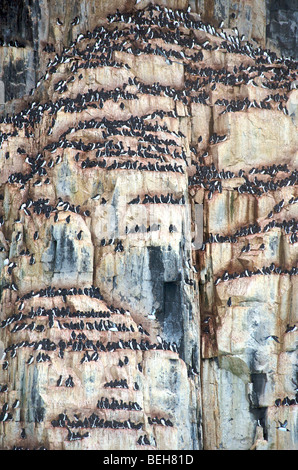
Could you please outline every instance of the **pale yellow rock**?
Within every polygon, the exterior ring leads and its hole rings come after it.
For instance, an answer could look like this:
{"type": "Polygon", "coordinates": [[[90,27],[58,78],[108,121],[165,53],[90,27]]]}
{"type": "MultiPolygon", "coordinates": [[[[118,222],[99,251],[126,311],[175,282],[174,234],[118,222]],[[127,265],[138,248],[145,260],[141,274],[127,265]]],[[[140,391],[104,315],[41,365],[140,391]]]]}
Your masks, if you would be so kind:
{"type": "Polygon", "coordinates": [[[227,113],[218,119],[218,128],[214,128],[217,133],[223,127],[229,131],[229,139],[218,145],[214,157],[219,169],[225,168],[233,171],[246,170],[256,165],[260,157],[264,165],[271,165],[277,161],[281,164],[287,163],[293,165],[297,164],[297,134],[295,127],[290,119],[282,113],[276,111],[260,110],[256,114],[255,110],[250,109],[248,112],[227,113]],[[271,118],[275,124],[274,130],[270,124],[271,118]],[[237,118],[237,126],[232,125],[237,118]]]}

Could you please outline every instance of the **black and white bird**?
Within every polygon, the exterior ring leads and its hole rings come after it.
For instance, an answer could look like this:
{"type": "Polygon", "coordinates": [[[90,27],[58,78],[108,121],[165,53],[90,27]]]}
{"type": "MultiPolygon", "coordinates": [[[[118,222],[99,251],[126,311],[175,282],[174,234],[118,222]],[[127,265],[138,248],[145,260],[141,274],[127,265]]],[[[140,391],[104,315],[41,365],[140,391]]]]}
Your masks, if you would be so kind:
{"type": "Polygon", "coordinates": [[[19,406],[20,402],[18,399],[16,399],[12,406],[13,409],[17,408],[19,406]]]}
{"type": "Polygon", "coordinates": [[[79,24],[80,20],[78,16],[76,16],[71,23],[72,26],[77,25],[79,24]]]}
{"type": "Polygon", "coordinates": [[[286,419],[282,424],[282,422],[278,420],[279,424],[279,426],[275,429],[281,430],[279,431],[290,432],[289,428],[288,430],[287,427],[288,422],[286,419]]]}
{"type": "Polygon", "coordinates": [[[57,386],[61,386],[62,382],[62,375],[60,375],[59,379],[58,379],[56,384],[57,386]]]}
{"type": "Polygon", "coordinates": [[[140,196],[138,195],[137,197],[131,200],[128,204],[139,204],[141,200],[140,201],[140,196]]]}
{"type": "Polygon", "coordinates": [[[159,53],[160,54],[164,56],[166,60],[165,60],[168,65],[172,65],[173,62],[177,63],[181,65],[184,65],[184,63],[179,62],[168,58],[166,54],[164,53],[162,49],[157,46],[156,47],[156,48],[159,53]]]}
{"type": "Polygon", "coordinates": [[[297,325],[292,325],[292,326],[289,324],[288,323],[286,329],[285,333],[292,332],[297,330],[297,325]]]}
{"type": "Polygon", "coordinates": [[[71,375],[68,375],[70,376],[66,379],[65,384],[66,387],[74,387],[73,377],[72,379],[71,375]]]}
{"type": "Polygon", "coordinates": [[[31,355],[28,360],[27,363],[28,365],[32,364],[34,360],[34,356],[32,355],[31,355]]]}
{"type": "Polygon", "coordinates": [[[273,340],[278,343],[280,343],[278,336],[272,335],[267,335],[269,336],[265,337],[265,340],[270,339],[268,340],[273,340]]]}

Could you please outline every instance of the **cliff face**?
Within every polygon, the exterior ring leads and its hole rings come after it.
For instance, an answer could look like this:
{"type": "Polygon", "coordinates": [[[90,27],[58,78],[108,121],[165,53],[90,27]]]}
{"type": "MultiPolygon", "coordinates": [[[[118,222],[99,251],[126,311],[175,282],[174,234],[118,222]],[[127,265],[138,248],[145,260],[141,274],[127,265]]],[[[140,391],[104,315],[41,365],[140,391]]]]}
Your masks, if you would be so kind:
{"type": "MultiPolygon", "coordinates": [[[[16,0],[12,3],[5,0],[0,0],[0,46],[2,50],[0,57],[0,111],[5,112],[18,110],[18,103],[22,107],[24,95],[28,95],[38,82],[40,77],[46,72],[48,57],[44,52],[44,47],[48,44],[59,53],[75,39],[79,33],[93,30],[107,15],[116,11],[128,11],[133,8],[142,9],[149,5],[149,0],[142,0],[138,3],[134,0],[103,1],[93,0],[84,0],[77,2],[70,0],[59,1],[47,0],[16,0]],[[4,108],[4,104],[15,98],[22,98],[21,103],[15,102],[4,108]],[[74,18],[79,18],[79,23],[73,23],[74,18]]],[[[260,45],[266,47],[280,55],[297,58],[297,21],[298,9],[297,0],[251,0],[247,1],[239,0],[179,0],[160,0],[158,4],[174,9],[186,9],[189,4],[193,13],[200,14],[203,21],[218,26],[223,20],[223,27],[230,29],[237,27],[241,33],[256,47],[260,45]]]]}
{"type": "MultiPolygon", "coordinates": [[[[276,28],[266,36],[266,17],[272,2],[191,2],[189,11],[184,0],[154,6],[143,0],[139,2],[81,2],[75,11],[71,2],[19,2],[14,7],[21,24],[15,31],[23,45],[3,46],[2,63],[2,102],[18,97],[4,106],[10,114],[1,121],[0,176],[0,254],[1,288],[0,348],[3,352],[0,376],[0,448],[102,449],[297,449],[297,442],[297,169],[297,119],[296,62],[265,49],[269,36],[273,42],[276,28]],[[17,63],[23,79],[8,80],[16,75],[17,63]]],[[[9,35],[11,8],[3,19],[3,34],[9,35]]]]}

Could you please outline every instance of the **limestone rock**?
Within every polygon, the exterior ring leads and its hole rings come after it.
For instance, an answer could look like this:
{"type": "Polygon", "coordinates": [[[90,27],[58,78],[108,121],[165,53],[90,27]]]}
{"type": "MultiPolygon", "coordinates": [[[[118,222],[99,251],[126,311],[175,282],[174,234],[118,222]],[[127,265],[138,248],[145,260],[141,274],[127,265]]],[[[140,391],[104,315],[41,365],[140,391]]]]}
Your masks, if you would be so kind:
{"type": "MultiPolygon", "coordinates": [[[[297,63],[266,49],[266,11],[270,2],[237,2],[208,1],[191,3],[189,12],[185,0],[166,1],[153,5],[146,1],[96,2],[85,0],[72,9],[73,2],[38,2],[44,8],[30,10],[24,1],[22,13],[30,26],[27,33],[20,29],[26,47],[10,46],[11,58],[1,55],[1,64],[15,64],[6,77],[4,99],[19,97],[6,105],[0,131],[0,448],[189,450],[206,449],[297,449],[297,273],[297,63]],[[7,92],[7,81],[22,60],[29,75],[34,44],[41,53],[33,69],[42,75],[29,97],[28,77],[15,84],[17,91],[7,92]],[[247,35],[245,40],[233,29],[237,26],[247,35]]],[[[4,33],[9,37],[8,23],[4,33]]]]}

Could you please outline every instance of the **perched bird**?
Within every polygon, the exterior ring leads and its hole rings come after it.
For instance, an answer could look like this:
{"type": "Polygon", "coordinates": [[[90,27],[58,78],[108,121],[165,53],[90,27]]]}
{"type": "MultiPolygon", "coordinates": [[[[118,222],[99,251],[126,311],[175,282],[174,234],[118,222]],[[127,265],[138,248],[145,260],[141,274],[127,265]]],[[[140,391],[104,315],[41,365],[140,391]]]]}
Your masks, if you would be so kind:
{"type": "Polygon", "coordinates": [[[76,16],[71,23],[72,26],[77,25],[78,25],[80,21],[78,16],[76,16]]]}
{"type": "Polygon", "coordinates": [[[74,387],[73,377],[72,379],[71,375],[70,374],[67,380],[66,378],[65,385],[67,387],[74,387]]]}
{"type": "Polygon", "coordinates": [[[55,385],[60,386],[61,386],[62,382],[62,376],[61,374],[58,380],[57,379],[57,384],[55,385]]]}
{"type": "Polygon", "coordinates": [[[285,333],[292,332],[297,330],[297,325],[290,326],[292,325],[288,324],[287,325],[285,333]]]}
{"type": "Polygon", "coordinates": [[[31,355],[28,360],[27,363],[28,365],[32,364],[33,360],[34,362],[34,357],[35,356],[31,355]]]}

